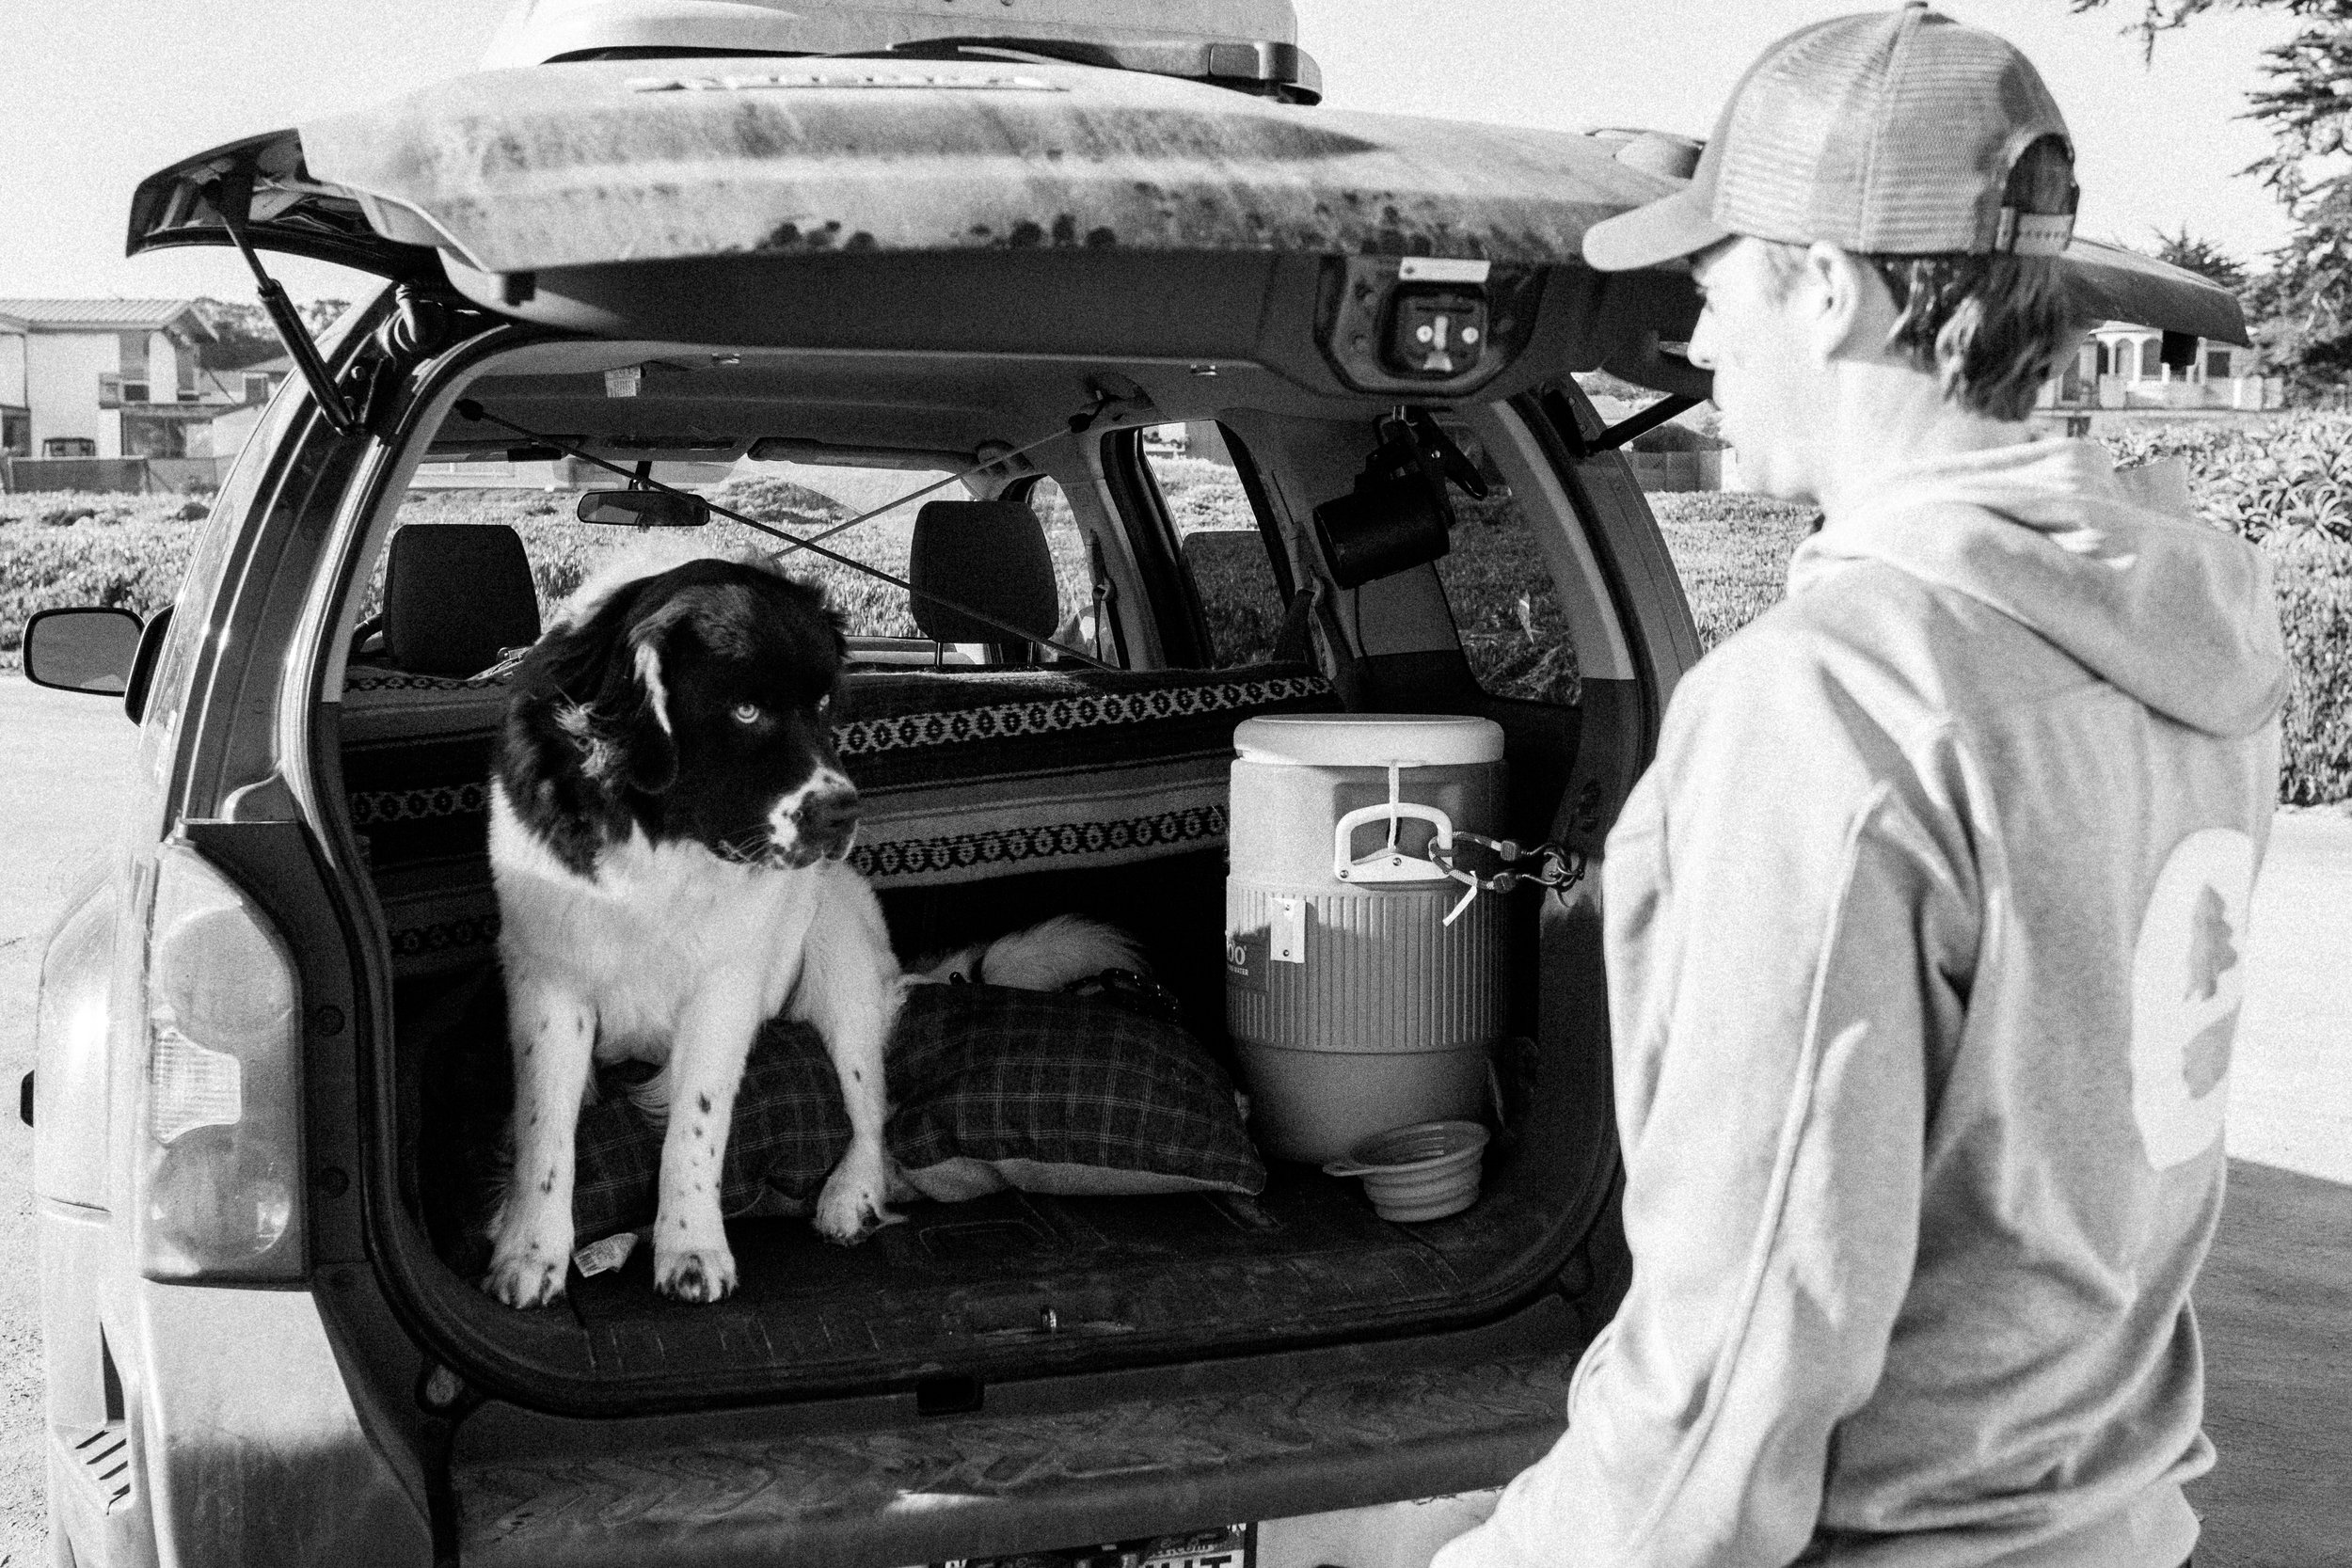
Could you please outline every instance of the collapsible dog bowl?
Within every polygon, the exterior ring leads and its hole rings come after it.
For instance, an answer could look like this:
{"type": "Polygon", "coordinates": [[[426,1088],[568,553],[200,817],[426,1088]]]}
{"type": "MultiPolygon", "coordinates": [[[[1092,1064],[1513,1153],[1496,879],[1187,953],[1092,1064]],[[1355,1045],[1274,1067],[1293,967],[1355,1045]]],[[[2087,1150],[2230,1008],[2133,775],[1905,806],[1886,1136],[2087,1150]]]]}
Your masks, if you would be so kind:
{"type": "Polygon", "coordinates": [[[1490,1135],[1484,1126],[1474,1121],[1452,1120],[1415,1124],[1378,1134],[1359,1144],[1349,1158],[1326,1164],[1325,1172],[1335,1177],[1360,1176],[1368,1197],[1381,1218],[1399,1223],[1418,1223],[1446,1217],[1470,1208],[1479,1194],[1482,1176],[1481,1156],[1490,1135]]]}
{"type": "Polygon", "coordinates": [[[1505,898],[1482,895],[1450,920],[1467,891],[1428,858],[1459,832],[1498,833],[1504,801],[1502,731],[1485,718],[1440,715],[1311,714],[1253,717],[1237,727],[1232,775],[1226,918],[1226,1022],[1252,1102],[1251,1132],[1269,1157],[1315,1164],[1344,1158],[1371,1135],[1405,1125],[1476,1116],[1486,1101],[1489,1051],[1506,1025],[1505,898]]]}

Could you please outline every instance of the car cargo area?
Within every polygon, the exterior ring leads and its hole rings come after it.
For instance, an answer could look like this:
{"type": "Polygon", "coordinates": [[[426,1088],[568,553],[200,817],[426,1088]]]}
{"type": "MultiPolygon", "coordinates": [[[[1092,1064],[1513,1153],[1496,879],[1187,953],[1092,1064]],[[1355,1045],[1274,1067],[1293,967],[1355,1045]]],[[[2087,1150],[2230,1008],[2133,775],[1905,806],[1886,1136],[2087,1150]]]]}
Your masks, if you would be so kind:
{"type": "MultiPolygon", "coordinates": [[[[469,491],[468,479],[512,486],[557,454],[452,414],[387,494],[351,562],[340,701],[323,705],[356,857],[381,919],[394,1006],[385,1132],[397,1150],[399,1244],[382,1261],[445,1339],[444,1352],[487,1385],[555,1409],[642,1410],[883,1388],[912,1389],[927,1411],[975,1408],[986,1385],[1076,1371],[1469,1327],[1524,1303],[1557,1280],[1581,1291],[1579,1245],[1601,1211],[1613,1164],[1595,918],[1532,890],[1486,895],[1502,922],[1511,981],[1489,1073],[1476,1097],[1490,1140],[1477,1202],[1426,1223],[1393,1224],[1375,1213],[1355,1177],[1268,1157],[1263,1190],[1072,1196],[1040,1190],[898,1202],[901,1218],[850,1247],[828,1244],[781,1189],[730,1213],[739,1286],[715,1305],[685,1305],[656,1292],[646,1243],[616,1269],[574,1275],[553,1307],[517,1311],[478,1290],[512,1091],[486,844],[489,760],[506,703],[505,673],[448,651],[472,636],[492,650],[518,645],[589,562],[628,536],[573,520],[568,491],[469,491]],[[464,610],[496,595],[453,576],[436,657],[385,601],[384,547],[397,531],[517,530],[536,578],[538,611],[464,610]],[[468,613],[509,615],[509,625],[466,633],[468,613]]],[[[1383,410],[1235,370],[1266,410],[1221,420],[1169,365],[881,364],[853,356],[541,341],[491,361],[462,388],[481,407],[527,430],[691,484],[723,505],[764,506],[802,537],[1110,403],[1136,409],[1109,429],[1043,446],[940,493],[1023,499],[1045,520],[1063,590],[1066,642],[1129,667],[1090,671],[1042,648],[937,644],[915,634],[902,593],[825,578],[848,611],[853,660],[834,713],[865,813],[856,862],[876,885],[898,957],[907,964],[1062,914],[1090,915],[1132,932],[1200,1053],[1238,1086],[1246,1076],[1227,1037],[1226,776],[1245,720],[1404,708],[1491,717],[1502,725],[1511,786],[1501,828],[1530,844],[1549,836],[1577,746],[1577,709],[1493,697],[1458,650],[1391,658],[1384,667],[1328,669],[1302,616],[1283,614],[1288,559],[1274,566],[1249,493],[1288,496],[1292,528],[1316,499],[1343,490],[1383,410]],[[1249,428],[1262,454],[1173,459],[1141,443],[1249,428]],[[1266,607],[1196,610],[1189,642],[1168,629],[1238,571],[1263,578],[1266,607]]],[[[833,542],[901,571],[910,509],[855,526],[833,542]]],[[[711,542],[755,542],[735,525],[714,524],[711,542]]]]}

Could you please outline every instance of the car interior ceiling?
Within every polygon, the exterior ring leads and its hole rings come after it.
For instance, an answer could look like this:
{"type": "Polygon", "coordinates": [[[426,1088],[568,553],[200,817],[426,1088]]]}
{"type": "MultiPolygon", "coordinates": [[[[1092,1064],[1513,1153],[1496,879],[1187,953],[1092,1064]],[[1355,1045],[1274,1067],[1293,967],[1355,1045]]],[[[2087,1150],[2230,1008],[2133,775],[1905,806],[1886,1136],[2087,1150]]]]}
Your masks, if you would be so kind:
{"type": "MultiPolygon", "coordinates": [[[[1204,1342],[1435,1316],[1495,1280],[1559,1267],[1562,1216],[1590,1197],[1546,1150],[1543,1124],[1589,1144],[1585,1111],[1509,1088],[1534,1120],[1507,1128],[1490,1157],[1486,1197],[1457,1219],[1409,1228],[1376,1220],[1351,1181],[1278,1163],[1263,1196],[1062,1198],[1011,1192],[952,1206],[930,1204],[853,1250],[828,1246],[797,1218],[730,1223],[744,1286],[728,1303],[684,1312],[631,1275],[580,1281],[553,1313],[515,1314],[470,1291],[482,1261],[478,1175],[510,1093],[495,958],[480,933],[492,914],[478,822],[452,823],[409,861],[389,850],[405,825],[358,817],[387,788],[456,790],[485,770],[500,701],[496,688],[463,710],[361,706],[361,677],[420,663],[405,649],[452,646],[468,619],[497,646],[519,635],[527,564],[514,548],[448,552],[434,545],[393,558],[383,645],[344,669],[360,607],[350,593],[327,692],[342,694],[342,765],[378,898],[476,927],[471,948],[394,947],[401,1140],[413,1183],[406,1196],[452,1273],[435,1288],[490,1332],[536,1342],[548,1357],[658,1381],[695,1363],[820,1380],[850,1367],[928,1354],[943,1316],[1048,1277],[1084,1288],[1108,1323],[1189,1280],[1179,1337],[1204,1342]],[[658,1318],[664,1332],[650,1347],[634,1326],[658,1318]],[[742,1323],[766,1324],[746,1351],[742,1323]]],[[[1343,486],[1385,405],[1311,393],[1256,366],[981,356],[813,353],[653,343],[569,341],[529,346],[488,362],[444,402],[470,396],[501,418],[616,461],[731,461],[764,441],[802,461],[949,472],[1067,426],[1073,415],[1116,401],[1131,424],[1205,420],[1248,408],[1251,428],[1288,434],[1255,455],[1296,518],[1343,486]],[[615,396],[605,372],[641,366],[633,396],[615,396]]],[[[1209,849],[1131,867],[1045,872],[882,895],[895,942],[908,958],[1069,911],[1134,927],[1184,1005],[1186,1025],[1231,1065],[1222,1022],[1223,854],[1209,849]]],[[[368,561],[390,551],[402,498],[417,464],[501,456],[527,443],[452,413],[404,461],[358,551],[368,561]]],[[[1115,546],[1126,523],[1075,440],[1041,449],[1035,468],[1062,480],[1079,526],[1115,546]]],[[[1417,589],[1391,588],[1398,625],[1446,613],[1434,572],[1417,589]]],[[[1463,670],[1434,687],[1453,712],[1492,711],[1463,670]]],[[[1508,826],[1542,837],[1551,800],[1544,799],[1508,826]]],[[[1533,979],[1514,1006],[1516,1031],[1534,1033],[1533,979]]],[[[939,493],[956,500],[1006,489],[986,480],[939,493]]],[[[408,673],[444,675],[475,657],[471,651],[408,673]]],[[[1532,915],[1513,946],[1533,947],[1532,915]]]]}

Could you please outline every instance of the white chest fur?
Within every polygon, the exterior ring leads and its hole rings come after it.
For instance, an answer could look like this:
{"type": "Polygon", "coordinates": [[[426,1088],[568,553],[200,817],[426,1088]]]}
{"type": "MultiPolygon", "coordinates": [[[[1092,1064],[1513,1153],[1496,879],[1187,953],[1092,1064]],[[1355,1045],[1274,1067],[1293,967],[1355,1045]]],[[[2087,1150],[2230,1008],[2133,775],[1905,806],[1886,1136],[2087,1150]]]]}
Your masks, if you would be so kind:
{"type": "Polygon", "coordinates": [[[804,937],[830,876],[850,874],[842,867],[822,864],[801,871],[750,867],[726,863],[697,845],[654,845],[640,834],[605,851],[590,878],[570,871],[518,822],[499,786],[493,785],[489,848],[501,912],[501,950],[508,974],[560,978],[596,1012],[596,1058],[663,1061],[681,1009],[690,999],[714,987],[739,988],[756,996],[759,1018],[782,1011],[796,981],[804,937]]]}

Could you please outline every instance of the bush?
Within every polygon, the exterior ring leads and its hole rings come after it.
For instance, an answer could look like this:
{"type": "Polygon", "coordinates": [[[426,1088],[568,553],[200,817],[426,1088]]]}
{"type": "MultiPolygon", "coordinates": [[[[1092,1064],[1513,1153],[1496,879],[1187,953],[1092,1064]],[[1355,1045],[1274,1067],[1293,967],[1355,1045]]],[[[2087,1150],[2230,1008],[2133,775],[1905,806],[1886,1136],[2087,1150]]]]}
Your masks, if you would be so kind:
{"type": "Polygon", "coordinates": [[[1629,444],[1629,450],[1644,452],[1676,452],[1722,451],[1726,443],[1718,437],[1677,421],[1671,420],[1634,436],[1629,444]]]}
{"type": "Polygon", "coordinates": [[[2295,804],[2333,803],[2352,800],[2352,546],[2307,542],[2301,547],[2270,550],[2290,668],[2290,684],[2282,724],[2280,800],[2295,804]]]}
{"type": "Polygon", "coordinates": [[[735,479],[710,494],[713,501],[763,522],[788,528],[810,529],[832,526],[856,515],[840,501],[804,486],[771,476],[756,475],[735,479]]]}
{"type": "Polygon", "coordinates": [[[173,517],[101,520],[87,516],[65,525],[10,526],[0,530],[0,664],[18,662],[24,622],[40,609],[67,606],[121,607],[147,617],[172,601],[200,525],[173,517]]]}
{"type": "Polygon", "coordinates": [[[2207,520],[2250,540],[2261,541],[2275,533],[2308,533],[2352,545],[2352,416],[2305,414],[2243,424],[2147,424],[2124,427],[2102,437],[2122,468],[2167,458],[2180,458],[2189,469],[2192,495],[2207,520]]]}

